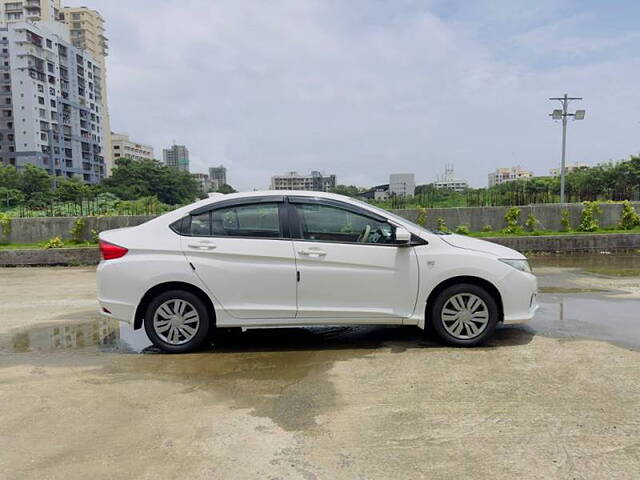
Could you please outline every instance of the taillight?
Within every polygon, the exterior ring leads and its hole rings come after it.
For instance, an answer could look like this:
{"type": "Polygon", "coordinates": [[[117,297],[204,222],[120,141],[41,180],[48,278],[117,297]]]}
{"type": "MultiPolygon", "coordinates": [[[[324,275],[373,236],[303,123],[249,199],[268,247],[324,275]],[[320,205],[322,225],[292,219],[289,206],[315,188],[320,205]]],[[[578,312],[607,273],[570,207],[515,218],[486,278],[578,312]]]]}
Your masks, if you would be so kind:
{"type": "Polygon", "coordinates": [[[100,240],[99,244],[101,255],[104,260],[108,260],[120,258],[124,256],[129,250],[125,248],[102,240],[100,240]]]}

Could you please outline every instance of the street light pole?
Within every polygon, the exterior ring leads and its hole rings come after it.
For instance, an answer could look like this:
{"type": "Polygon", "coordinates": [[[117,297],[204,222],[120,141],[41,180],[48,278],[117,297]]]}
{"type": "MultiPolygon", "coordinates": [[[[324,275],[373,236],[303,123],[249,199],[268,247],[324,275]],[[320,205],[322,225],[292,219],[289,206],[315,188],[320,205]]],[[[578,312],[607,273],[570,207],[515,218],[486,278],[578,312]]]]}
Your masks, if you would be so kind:
{"type": "Polygon", "coordinates": [[[565,171],[566,149],[566,138],[568,117],[572,116],[576,120],[583,120],[585,115],[585,110],[577,110],[573,113],[568,113],[568,106],[570,101],[575,100],[582,100],[582,97],[570,97],[565,93],[563,97],[554,97],[549,99],[561,101],[562,109],[555,110],[549,115],[555,120],[562,119],[562,150],[560,174],[560,203],[565,203],[565,171]]]}

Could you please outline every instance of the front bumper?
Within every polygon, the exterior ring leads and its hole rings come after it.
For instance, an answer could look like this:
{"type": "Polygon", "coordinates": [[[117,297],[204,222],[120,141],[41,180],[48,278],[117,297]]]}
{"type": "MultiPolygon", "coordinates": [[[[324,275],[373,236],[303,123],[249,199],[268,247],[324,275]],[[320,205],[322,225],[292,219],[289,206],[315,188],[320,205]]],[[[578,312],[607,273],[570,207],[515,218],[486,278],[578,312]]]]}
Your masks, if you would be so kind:
{"type": "Polygon", "coordinates": [[[532,320],[538,308],[537,301],[537,293],[538,287],[536,277],[532,274],[514,270],[504,278],[500,289],[501,291],[503,307],[503,324],[513,324],[524,323],[532,320]]]}

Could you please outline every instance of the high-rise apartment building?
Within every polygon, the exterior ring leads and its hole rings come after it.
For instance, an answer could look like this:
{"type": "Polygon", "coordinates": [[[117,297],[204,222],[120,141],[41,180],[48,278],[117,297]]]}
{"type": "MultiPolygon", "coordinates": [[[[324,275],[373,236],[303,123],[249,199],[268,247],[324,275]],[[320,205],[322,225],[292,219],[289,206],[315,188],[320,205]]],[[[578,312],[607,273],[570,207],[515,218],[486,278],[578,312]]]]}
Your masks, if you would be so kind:
{"type": "Polygon", "coordinates": [[[336,175],[324,175],[318,171],[312,171],[310,175],[301,175],[294,171],[284,175],[273,176],[271,180],[271,190],[298,190],[321,191],[327,192],[336,187],[336,175]]]}
{"type": "Polygon", "coordinates": [[[0,8],[2,11],[1,23],[29,22],[40,21],[52,22],[59,20],[60,6],[60,0],[0,0],[0,8]]]}
{"type": "Polygon", "coordinates": [[[111,132],[112,145],[114,161],[120,158],[130,158],[135,160],[150,159],[154,159],[154,150],[152,146],[141,144],[130,139],[128,135],[119,133],[111,132]]]}
{"type": "Polygon", "coordinates": [[[108,40],[105,35],[104,20],[99,12],[85,7],[62,7],[57,18],[69,28],[71,42],[74,46],[90,53],[102,71],[99,86],[101,93],[101,101],[100,106],[103,113],[103,122],[105,130],[105,156],[108,173],[110,173],[112,167],[114,156],[112,145],[107,93],[107,83],[106,60],[108,53],[108,40]]]}
{"type": "Polygon", "coordinates": [[[227,184],[226,171],[227,173],[226,167],[222,165],[216,167],[209,167],[209,178],[210,186],[213,191],[219,190],[223,185],[227,184]]]}
{"type": "Polygon", "coordinates": [[[185,145],[174,145],[167,149],[163,149],[163,161],[168,167],[173,168],[179,170],[189,171],[189,152],[185,145]]]}
{"type": "Polygon", "coordinates": [[[67,30],[60,23],[50,22],[31,23],[15,22],[0,28],[0,158],[2,162],[20,168],[27,164],[34,164],[57,176],[77,177],[91,183],[98,183],[106,175],[106,164],[104,156],[104,133],[101,84],[102,69],[89,53],[75,47],[70,43],[67,30]]]}

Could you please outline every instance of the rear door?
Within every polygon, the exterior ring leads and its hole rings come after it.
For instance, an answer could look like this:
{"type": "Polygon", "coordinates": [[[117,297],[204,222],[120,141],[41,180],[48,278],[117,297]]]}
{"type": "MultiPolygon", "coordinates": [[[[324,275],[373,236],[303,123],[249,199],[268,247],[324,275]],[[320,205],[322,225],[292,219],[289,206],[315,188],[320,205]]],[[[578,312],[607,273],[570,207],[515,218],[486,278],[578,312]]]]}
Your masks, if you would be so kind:
{"type": "Polygon", "coordinates": [[[284,220],[284,205],[282,197],[264,197],[263,200],[220,205],[210,210],[193,212],[185,221],[189,224],[183,227],[182,248],[189,261],[194,265],[196,273],[225,310],[233,317],[244,319],[293,318],[296,314],[296,269],[292,242],[288,237],[287,226],[284,220]]]}
{"type": "Polygon", "coordinates": [[[403,319],[413,313],[418,292],[418,262],[414,248],[395,244],[395,227],[384,218],[345,203],[307,197],[289,197],[291,208],[292,236],[300,278],[298,285],[298,318],[300,323],[313,323],[319,319],[343,319],[348,323],[401,323],[403,319]]]}

